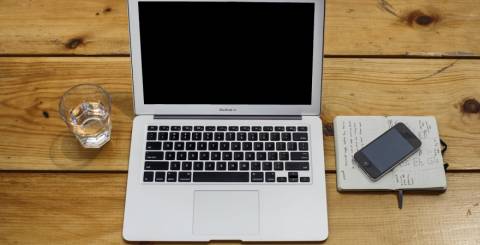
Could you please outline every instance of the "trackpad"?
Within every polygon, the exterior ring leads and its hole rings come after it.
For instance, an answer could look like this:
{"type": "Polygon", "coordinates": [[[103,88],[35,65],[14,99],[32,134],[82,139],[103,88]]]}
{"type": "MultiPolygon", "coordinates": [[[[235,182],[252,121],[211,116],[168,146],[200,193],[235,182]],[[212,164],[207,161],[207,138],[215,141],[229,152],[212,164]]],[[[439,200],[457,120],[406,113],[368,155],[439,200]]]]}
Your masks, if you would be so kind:
{"type": "Polygon", "coordinates": [[[259,232],[259,195],[258,191],[195,191],[194,198],[194,209],[193,234],[203,235],[256,234],[259,232]]]}

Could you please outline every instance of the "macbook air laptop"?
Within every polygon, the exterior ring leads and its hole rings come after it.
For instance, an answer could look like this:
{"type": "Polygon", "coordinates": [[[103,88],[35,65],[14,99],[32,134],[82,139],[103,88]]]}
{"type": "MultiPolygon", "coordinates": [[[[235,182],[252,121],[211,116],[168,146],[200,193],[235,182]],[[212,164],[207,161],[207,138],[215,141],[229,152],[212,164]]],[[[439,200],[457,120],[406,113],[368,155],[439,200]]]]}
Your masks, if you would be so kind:
{"type": "Polygon", "coordinates": [[[201,241],[224,240],[249,241],[318,241],[326,239],[328,234],[322,126],[320,118],[324,16],[324,0],[175,1],[150,1],[128,0],[135,116],[133,123],[123,230],[123,238],[130,241],[201,241]]]}

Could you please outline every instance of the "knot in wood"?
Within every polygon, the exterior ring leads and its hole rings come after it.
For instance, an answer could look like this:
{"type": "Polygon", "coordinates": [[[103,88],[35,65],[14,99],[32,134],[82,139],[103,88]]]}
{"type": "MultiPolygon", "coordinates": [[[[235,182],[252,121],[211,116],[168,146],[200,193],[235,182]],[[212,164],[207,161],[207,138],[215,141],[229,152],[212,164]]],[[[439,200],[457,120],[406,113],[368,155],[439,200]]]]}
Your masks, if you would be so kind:
{"type": "Polygon", "coordinates": [[[475,99],[468,99],[464,101],[462,108],[463,112],[468,113],[476,113],[480,112],[480,103],[475,99]]]}

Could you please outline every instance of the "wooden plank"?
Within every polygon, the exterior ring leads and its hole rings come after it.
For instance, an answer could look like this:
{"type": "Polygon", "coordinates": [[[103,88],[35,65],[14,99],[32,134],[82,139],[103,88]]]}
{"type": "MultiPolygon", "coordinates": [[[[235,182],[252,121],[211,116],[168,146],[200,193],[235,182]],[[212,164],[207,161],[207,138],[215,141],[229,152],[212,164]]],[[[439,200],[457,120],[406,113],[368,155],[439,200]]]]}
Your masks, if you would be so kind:
{"type": "MultiPolygon", "coordinates": [[[[327,1],[325,41],[325,54],[330,55],[374,55],[461,56],[478,57],[480,53],[480,24],[480,10],[476,1],[386,0],[369,1],[347,0],[327,1]]],[[[6,0],[0,2],[0,55],[38,55],[53,54],[57,55],[72,54],[78,55],[119,54],[129,54],[128,23],[125,0],[86,0],[82,1],[22,0],[6,0]]]]}
{"type": "MultiPolygon", "coordinates": [[[[0,170],[126,170],[128,160],[131,124],[133,113],[131,93],[130,66],[128,58],[58,58],[0,58],[0,161],[0,170]],[[59,98],[65,90],[74,85],[86,82],[99,83],[112,93],[113,101],[113,132],[112,141],[99,150],[85,150],[80,147],[58,116],[57,108],[59,98]]],[[[323,91],[322,118],[326,125],[325,136],[325,146],[327,170],[335,170],[334,150],[331,124],[335,115],[433,115],[437,117],[441,136],[449,146],[445,159],[453,170],[480,169],[480,105],[479,60],[383,59],[354,59],[326,58],[323,91]]]]}
{"type": "MultiPolygon", "coordinates": [[[[115,244],[124,243],[121,236],[126,180],[126,174],[120,173],[30,173],[0,172],[0,202],[3,206],[0,210],[0,244],[54,244],[58,243],[81,244],[99,243],[104,244],[115,244]]],[[[341,194],[336,191],[335,174],[327,174],[327,190],[330,234],[326,244],[450,244],[458,243],[474,244],[480,240],[480,181],[480,173],[448,173],[448,192],[441,194],[406,194],[403,210],[397,208],[396,196],[391,193],[355,193],[341,194]]]]}

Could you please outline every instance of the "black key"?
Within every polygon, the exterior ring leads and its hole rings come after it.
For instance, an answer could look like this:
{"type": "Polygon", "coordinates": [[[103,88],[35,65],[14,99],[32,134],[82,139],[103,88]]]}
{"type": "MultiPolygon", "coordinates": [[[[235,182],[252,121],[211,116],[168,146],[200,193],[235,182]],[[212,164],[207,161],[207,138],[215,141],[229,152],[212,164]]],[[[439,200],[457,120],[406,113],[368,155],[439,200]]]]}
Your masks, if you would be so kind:
{"type": "Polygon", "coordinates": [[[194,172],[193,175],[193,182],[249,182],[249,173],[247,172],[194,172]]]}
{"type": "Polygon", "coordinates": [[[144,172],[143,181],[146,182],[153,182],[153,180],[154,172],[144,172]]]}
{"type": "Polygon", "coordinates": [[[291,160],[309,160],[309,153],[307,152],[293,152],[289,153],[291,154],[291,160]]]}
{"type": "Polygon", "coordinates": [[[202,138],[202,133],[200,132],[196,132],[192,133],[192,140],[197,141],[201,140],[202,138]]]}
{"type": "Polygon", "coordinates": [[[282,141],[291,141],[291,133],[282,133],[281,135],[282,141]]]}
{"type": "Polygon", "coordinates": [[[167,182],[176,182],[177,178],[177,173],[175,172],[167,172],[167,182]]]}
{"type": "Polygon", "coordinates": [[[207,141],[211,141],[213,138],[213,133],[209,132],[205,132],[204,134],[203,132],[203,140],[207,141]]]}
{"type": "Polygon", "coordinates": [[[230,131],[238,131],[239,130],[238,126],[229,126],[228,129],[230,131]]]}
{"type": "Polygon", "coordinates": [[[307,162],[285,162],[285,169],[288,170],[299,170],[304,171],[309,170],[309,163],[307,162]]]}
{"type": "Polygon", "coordinates": [[[253,152],[245,152],[245,160],[255,160],[255,153],[253,152]]]}
{"type": "Polygon", "coordinates": [[[228,170],[231,171],[238,170],[238,163],[236,162],[229,162],[228,165],[228,170]]]}
{"type": "Polygon", "coordinates": [[[158,133],[158,140],[168,140],[168,133],[166,132],[162,132],[158,133]]]}
{"type": "Polygon", "coordinates": [[[286,129],[286,131],[296,131],[296,127],[294,126],[287,126],[286,129]]]}
{"type": "Polygon", "coordinates": [[[182,162],[182,170],[192,170],[192,162],[182,162]]]}
{"type": "Polygon", "coordinates": [[[263,172],[251,172],[251,182],[262,182],[264,181],[264,177],[263,172]]]}
{"type": "Polygon", "coordinates": [[[277,142],[276,145],[276,150],[278,151],[282,151],[286,150],[286,143],[284,142],[277,142]]]}
{"type": "Polygon", "coordinates": [[[167,161],[155,162],[147,161],[146,160],[144,169],[147,170],[168,170],[168,167],[169,165],[167,161]]]}
{"type": "Polygon", "coordinates": [[[179,126],[171,126],[171,131],[180,131],[181,129],[181,127],[179,126]]]}
{"type": "Polygon", "coordinates": [[[307,127],[303,126],[299,126],[298,129],[298,131],[307,131],[307,127]]]}
{"type": "Polygon", "coordinates": [[[214,135],[214,139],[217,141],[223,141],[224,139],[224,133],[222,132],[216,132],[214,135]]]}
{"type": "Polygon", "coordinates": [[[273,141],[279,141],[280,139],[280,133],[279,133],[274,132],[270,134],[270,140],[273,141]]]}
{"type": "Polygon", "coordinates": [[[300,177],[300,182],[310,182],[310,177],[300,177]]]}
{"type": "Polygon", "coordinates": [[[263,142],[254,142],[254,150],[259,151],[263,150],[263,142]]]}
{"type": "Polygon", "coordinates": [[[283,162],[274,162],[274,170],[281,171],[284,169],[283,164],[283,162]]]}
{"type": "Polygon", "coordinates": [[[297,149],[297,143],[295,142],[288,142],[287,145],[287,150],[290,151],[296,151],[297,149]]]}
{"type": "Polygon", "coordinates": [[[165,174],[166,176],[165,172],[155,172],[155,182],[164,182],[165,180],[165,174]]]}
{"type": "Polygon", "coordinates": [[[182,129],[184,131],[192,131],[192,126],[183,126],[182,129]]]}
{"type": "Polygon", "coordinates": [[[241,126],[240,129],[242,131],[250,131],[250,126],[241,126]]]}
{"type": "Polygon", "coordinates": [[[264,152],[257,152],[256,155],[256,159],[259,160],[266,160],[266,153],[264,152]]]}
{"type": "Polygon", "coordinates": [[[245,170],[249,170],[249,162],[240,162],[240,170],[245,171],[245,170]]]}
{"type": "Polygon", "coordinates": [[[269,126],[264,126],[263,129],[263,131],[273,131],[273,127],[269,126]]]}
{"type": "Polygon", "coordinates": [[[185,152],[177,152],[177,155],[176,160],[186,160],[187,158],[187,153],[185,152]]]}
{"type": "Polygon", "coordinates": [[[296,141],[307,141],[308,139],[308,134],[306,133],[293,133],[293,140],[296,141]]]}
{"type": "Polygon", "coordinates": [[[289,172],[288,175],[289,182],[298,182],[298,173],[296,172],[289,172]]]}
{"type": "Polygon", "coordinates": [[[275,182],[275,172],[266,172],[265,175],[266,182],[275,182]]]}
{"type": "Polygon", "coordinates": [[[261,170],[261,163],[259,162],[251,162],[251,170],[261,170]]]}
{"type": "Polygon", "coordinates": [[[190,132],[182,132],[181,135],[181,140],[187,141],[190,140],[191,134],[190,132]]]}
{"type": "Polygon", "coordinates": [[[222,160],[232,160],[232,152],[222,152],[222,160]]]}
{"type": "Polygon", "coordinates": [[[188,160],[198,160],[198,152],[188,152],[188,160]]]}
{"type": "Polygon", "coordinates": [[[262,169],[263,171],[272,170],[272,162],[263,162],[262,165],[262,169]]]}
{"type": "Polygon", "coordinates": [[[285,127],[281,126],[275,126],[274,130],[275,128],[275,131],[285,131],[285,127]]]}
{"type": "Polygon", "coordinates": [[[304,151],[308,150],[308,143],[302,142],[300,143],[299,144],[299,150],[306,150],[304,151]]]}
{"type": "Polygon", "coordinates": [[[197,150],[206,150],[207,148],[207,143],[205,142],[197,142],[197,150]]]}
{"type": "Polygon", "coordinates": [[[221,160],[221,152],[211,152],[211,160],[221,160]]]}
{"type": "Polygon", "coordinates": [[[262,128],[259,126],[252,126],[252,131],[261,131],[262,128]]]}
{"type": "Polygon", "coordinates": [[[177,150],[184,150],[184,142],[175,142],[174,145],[174,149],[177,150]]]}
{"type": "Polygon", "coordinates": [[[226,162],[217,162],[216,165],[216,170],[218,171],[222,171],[226,170],[226,162]]]}
{"type": "MultiPolygon", "coordinates": [[[[157,133],[155,132],[148,132],[147,135],[147,140],[157,140],[157,133]]],[[[153,180],[153,177],[152,178],[153,180]]]]}
{"type": "Polygon", "coordinates": [[[214,170],[215,168],[215,163],[213,162],[205,162],[205,170],[214,170]]]}
{"type": "Polygon", "coordinates": [[[191,182],[191,172],[179,172],[178,181],[181,182],[191,182]]]}
{"type": "MultiPolygon", "coordinates": [[[[169,140],[175,141],[179,139],[179,133],[177,132],[171,132],[169,135],[169,140]]],[[[173,126],[172,127],[173,129],[173,126]]]]}
{"type": "Polygon", "coordinates": [[[158,127],[157,126],[153,126],[152,125],[148,126],[147,130],[148,128],[148,131],[157,131],[158,127]]]}
{"type": "Polygon", "coordinates": [[[147,142],[146,147],[147,150],[161,150],[162,143],[160,142],[147,142]]]}
{"type": "Polygon", "coordinates": [[[241,145],[240,142],[232,142],[231,145],[231,150],[236,151],[240,150],[241,149],[241,145]]]}
{"type": "Polygon", "coordinates": [[[289,153],[287,152],[280,152],[279,155],[279,160],[289,160],[289,153]]]}
{"type": "Polygon", "coordinates": [[[176,162],[171,162],[170,165],[170,170],[180,170],[180,162],[174,161],[176,162]]]}
{"type": "Polygon", "coordinates": [[[193,169],[196,170],[203,170],[203,162],[194,162],[194,164],[193,169]]]}
{"type": "Polygon", "coordinates": [[[246,133],[242,132],[238,132],[237,135],[237,140],[240,141],[245,141],[246,139],[246,133]]]}
{"type": "Polygon", "coordinates": [[[243,152],[234,152],[234,160],[244,160],[244,156],[243,152]]]}
{"type": "Polygon", "coordinates": [[[206,131],[215,131],[215,126],[206,126],[206,131]]]}
{"type": "Polygon", "coordinates": [[[221,142],[220,145],[220,150],[229,150],[230,147],[230,143],[228,142],[221,142]]]}
{"type": "Polygon", "coordinates": [[[277,182],[286,182],[287,180],[287,178],[285,177],[277,177],[277,182]]]}
{"type": "Polygon", "coordinates": [[[226,135],[225,140],[228,141],[234,141],[236,137],[235,136],[236,134],[232,132],[227,132],[226,135]]]}
{"type": "Polygon", "coordinates": [[[269,136],[268,133],[259,133],[259,140],[262,141],[267,141],[269,140],[269,136]]]}
{"type": "Polygon", "coordinates": [[[204,130],[204,126],[195,126],[194,129],[194,131],[203,131],[204,130]]]}
{"type": "Polygon", "coordinates": [[[278,160],[278,153],[276,152],[268,152],[268,160],[278,160]]]}
{"type": "Polygon", "coordinates": [[[164,152],[155,152],[147,151],[145,154],[145,160],[163,160],[164,158],[164,152]]]}
{"type": "Polygon", "coordinates": [[[209,152],[200,152],[200,160],[209,160],[210,157],[208,156],[210,156],[209,152]]]}
{"type": "Polygon", "coordinates": [[[227,131],[227,126],[217,126],[217,131],[227,131]]]}
{"type": "Polygon", "coordinates": [[[159,129],[161,131],[168,131],[169,130],[169,126],[160,126],[159,129]]]}
{"type": "Polygon", "coordinates": [[[244,151],[248,151],[252,150],[252,142],[243,142],[242,145],[242,150],[244,151]]]}
{"type": "Polygon", "coordinates": [[[164,142],[163,145],[163,150],[172,150],[173,148],[173,143],[171,142],[164,142]]]}
{"type": "Polygon", "coordinates": [[[209,142],[208,145],[208,147],[210,151],[214,150],[218,150],[218,146],[219,146],[218,142],[209,142]]]}
{"type": "Polygon", "coordinates": [[[265,150],[270,151],[276,150],[275,149],[275,147],[274,142],[266,142],[265,145],[265,150]]]}
{"type": "Polygon", "coordinates": [[[258,138],[258,134],[256,133],[248,133],[248,140],[251,141],[257,141],[258,138]]]}
{"type": "Polygon", "coordinates": [[[186,150],[195,150],[195,142],[187,142],[186,145],[186,150]]]}

